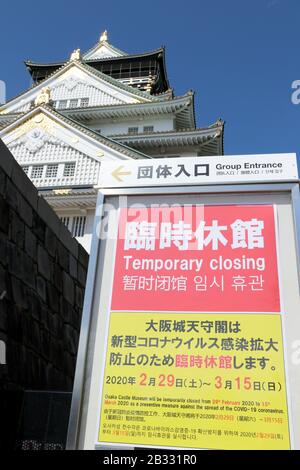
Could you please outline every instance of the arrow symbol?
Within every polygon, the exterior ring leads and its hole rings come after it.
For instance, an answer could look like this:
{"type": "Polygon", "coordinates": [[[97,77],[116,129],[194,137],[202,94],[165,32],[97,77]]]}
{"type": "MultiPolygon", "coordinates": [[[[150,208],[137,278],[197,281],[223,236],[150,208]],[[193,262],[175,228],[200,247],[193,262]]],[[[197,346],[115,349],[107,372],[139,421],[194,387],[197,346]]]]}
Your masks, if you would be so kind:
{"type": "Polygon", "coordinates": [[[126,176],[131,174],[131,172],[129,171],[123,171],[121,170],[125,167],[122,165],[120,166],[114,170],[111,174],[117,181],[122,182],[123,182],[123,178],[122,180],[121,176],[126,176]]]}

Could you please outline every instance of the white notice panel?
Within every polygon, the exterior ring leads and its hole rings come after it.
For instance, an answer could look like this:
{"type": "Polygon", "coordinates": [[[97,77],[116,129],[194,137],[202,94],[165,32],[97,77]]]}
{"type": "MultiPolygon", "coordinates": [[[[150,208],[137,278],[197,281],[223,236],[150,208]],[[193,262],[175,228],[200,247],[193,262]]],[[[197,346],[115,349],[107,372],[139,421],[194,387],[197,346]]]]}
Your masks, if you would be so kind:
{"type": "Polygon", "coordinates": [[[225,156],[209,157],[187,157],[158,159],[132,160],[121,162],[103,162],[100,169],[99,186],[103,188],[118,187],[143,187],[148,186],[193,185],[240,183],[294,181],[298,179],[296,154],[273,154],[267,155],[260,155],[225,156]]]}

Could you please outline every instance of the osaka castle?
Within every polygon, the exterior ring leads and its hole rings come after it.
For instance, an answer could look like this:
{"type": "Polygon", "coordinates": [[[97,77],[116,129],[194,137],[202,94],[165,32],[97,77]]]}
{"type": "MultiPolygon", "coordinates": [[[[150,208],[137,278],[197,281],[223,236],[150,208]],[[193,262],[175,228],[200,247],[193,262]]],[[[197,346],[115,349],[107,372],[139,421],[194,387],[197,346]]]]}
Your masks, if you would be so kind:
{"type": "Polygon", "coordinates": [[[24,171],[73,234],[89,252],[96,202],[98,177],[101,162],[105,160],[147,159],[152,158],[223,155],[223,140],[224,122],[219,119],[206,127],[198,128],[195,121],[194,92],[188,90],[183,96],[176,96],[168,80],[164,48],[136,54],[127,53],[110,44],[106,30],[94,46],[85,52],[75,49],[67,59],[54,63],[41,63],[28,60],[24,62],[32,78],[32,86],[7,102],[0,107],[0,136],[24,171]]]}

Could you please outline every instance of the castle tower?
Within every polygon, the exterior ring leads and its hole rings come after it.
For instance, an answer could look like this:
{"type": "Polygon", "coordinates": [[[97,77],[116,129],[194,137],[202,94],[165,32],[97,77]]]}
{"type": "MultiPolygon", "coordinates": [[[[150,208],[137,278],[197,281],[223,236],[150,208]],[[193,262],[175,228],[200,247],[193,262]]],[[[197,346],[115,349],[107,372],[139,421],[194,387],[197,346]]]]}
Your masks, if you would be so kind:
{"type": "Polygon", "coordinates": [[[37,63],[27,60],[25,64],[33,80],[32,87],[0,106],[0,136],[29,177],[77,239],[89,251],[96,200],[96,188],[101,160],[144,159],[151,158],[218,155],[223,155],[223,143],[224,123],[220,120],[205,128],[196,128],[194,108],[194,93],[189,91],[182,96],[175,96],[167,77],[164,48],[140,54],[128,54],[108,42],[108,35],[105,31],[94,46],[83,54],[78,48],[72,52],[66,61],[48,64],[37,63]]]}

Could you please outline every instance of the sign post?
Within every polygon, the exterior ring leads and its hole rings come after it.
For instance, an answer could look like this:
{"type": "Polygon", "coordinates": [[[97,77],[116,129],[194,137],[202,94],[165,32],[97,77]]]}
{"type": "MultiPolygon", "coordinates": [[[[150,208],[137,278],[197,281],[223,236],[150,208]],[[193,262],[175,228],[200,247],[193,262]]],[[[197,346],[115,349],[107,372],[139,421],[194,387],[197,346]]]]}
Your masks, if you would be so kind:
{"type": "Polygon", "coordinates": [[[300,382],[300,353],[297,349],[300,328],[298,219],[299,193],[296,158],[294,154],[283,155],[179,158],[103,164],[100,175],[100,192],[88,279],[68,438],[68,448],[103,449],[144,447],[191,449],[285,449],[300,448],[300,400],[297,392],[300,382]]]}

